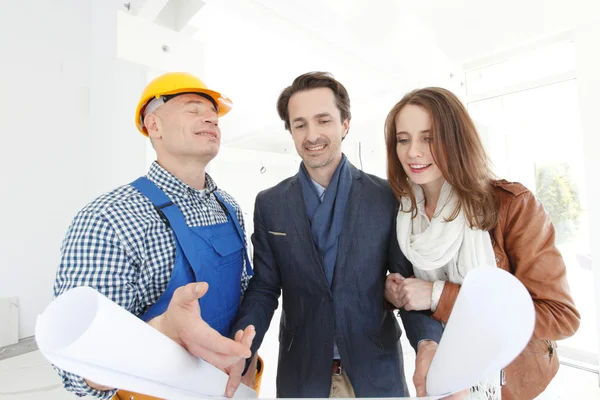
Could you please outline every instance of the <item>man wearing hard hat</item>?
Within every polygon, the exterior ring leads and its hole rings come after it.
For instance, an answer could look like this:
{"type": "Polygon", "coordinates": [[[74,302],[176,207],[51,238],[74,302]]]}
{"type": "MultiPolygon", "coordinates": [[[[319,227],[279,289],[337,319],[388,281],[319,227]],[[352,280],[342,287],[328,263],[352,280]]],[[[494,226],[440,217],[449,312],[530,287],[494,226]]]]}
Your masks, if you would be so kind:
{"type": "MultiPolygon", "coordinates": [[[[75,286],[91,286],[184,347],[191,353],[226,371],[241,359],[251,357],[250,346],[255,333],[253,325],[235,334],[235,341],[227,338],[238,309],[241,297],[253,272],[247,250],[242,212],[234,199],[220,188],[205,171],[207,164],[218,154],[221,134],[217,120],[231,110],[232,104],[224,95],[208,89],[202,81],[188,73],[167,73],[153,80],[144,90],[136,110],[135,123],[139,131],[149,138],[157,154],[157,159],[151,166],[147,175],[97,198],[81,210],[75,217],[68,230],[61,249],[61,259],[54,286],[55,297],[75,286]]],[[[103,386],[58,369],[65,388],[81,396],[87,395],[105,399],[143,399],[148,397],[103,386]]],[[[254,386],[253,375],[245,383],[254,386]]]]}

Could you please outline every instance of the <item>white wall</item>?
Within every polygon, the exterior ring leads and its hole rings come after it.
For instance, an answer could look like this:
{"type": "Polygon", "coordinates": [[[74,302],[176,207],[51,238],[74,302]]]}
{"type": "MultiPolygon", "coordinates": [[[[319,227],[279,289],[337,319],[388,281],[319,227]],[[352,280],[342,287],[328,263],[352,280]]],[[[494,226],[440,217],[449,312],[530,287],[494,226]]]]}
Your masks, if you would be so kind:
{"type": "Polygon", "coordinates": [[[233,148],[222,145],[218,155],[209,165],[209,173],[215,180],[218,186],[233,196],[240,205],[245,215],[248,236],[252,233],[254,201],[258,192],[273,186],[285,179],[297,173],[301,159],[297,155],[233,148]],[[259,172],[264,165],[265,173],[259,172]]]}
{"type": "MultiPolygon", "coordinates": [[[[136,130],[134,122],[135,108],[144,87],[156,72],[177,70],[203,75],[204,47],[200,42],[126,12],[122,0],[35,0],[24,2],[10,0],[11,8],[3,2],[0,14],[0,50],[3,55],[0,67],[0,85],[4,94],[0,99],[0,116],[7,139],[0,162],[4,178],[2,203],[5,213],[0,239],[0,298],[18,296],[21,312],[19,338],[33,335],[35,318],[52,299],[52,286],[59,259],[60,245],[70,222],[78,210],[96,197],[145,173],[149,164],[147,139],[136,130]]],[[[6,321],[0,321],[0,329],[6,329],[6,321]]]]}
{"type": "MultiPolygon", "coordinates": [[[[132,120],[137,97],[145,80],[145,72],[140,67],[116,59],[116,11],[124,2],[112,0],[32,0],[3,2],[0,14],[0,52],[2,56],[0,67],[0,113],[4,142],[0,152],[0,169],[2,173],[2,229],[0,233],[0,297],[18,296],[21,305],[20,337],[32,336],[35,318],[52,298],[52,285],[59,258],[59,250],[64,233],[77,210],[103,191],[134,178],[145,170],[144,138],[136,132],[132,120]]],[[[4,321],[0,321],[0,329],[5,328],[4,321]]]]}

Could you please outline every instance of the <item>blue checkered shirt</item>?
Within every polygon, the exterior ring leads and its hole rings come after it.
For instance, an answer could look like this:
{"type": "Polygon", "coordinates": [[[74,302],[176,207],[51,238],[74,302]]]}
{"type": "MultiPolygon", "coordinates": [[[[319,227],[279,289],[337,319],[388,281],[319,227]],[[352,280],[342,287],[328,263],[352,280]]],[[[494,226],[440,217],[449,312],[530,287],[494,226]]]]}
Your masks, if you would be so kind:
{"type": "MultiPolygon", "coordinates": [[[[91,286],[136,316],[140,316],[157,301],[169,282],[176,255],[174,234],[161,219],[150,200],[130,185],[124,185],[96,199],[81,210],[75,217],[68,229],[61,248],[61,259],[54,286],[54,296],[58,295],[71,288],[79,286],[91,286]]],[[[226,202],[233,206],[243,231],[245,227],[242,212],[236,201],[225,192],[217,188],[211,177],[206,173],[206,190],[198,190],[188,186],[154,162],[146,177],[158,186],[182,212],[189,227],[204,226],[227,222],[227,218],[212,192],[217,191],[226,202]]],[[[66,389],[80,396],[93,396],[103,399],[111,399],[115,391],[102,392],[90,388],[82,378],[56,368],[66,389]]],[[[247,274],[244,261],[241,288],[243,294],[250,278],[247,274]]]]}

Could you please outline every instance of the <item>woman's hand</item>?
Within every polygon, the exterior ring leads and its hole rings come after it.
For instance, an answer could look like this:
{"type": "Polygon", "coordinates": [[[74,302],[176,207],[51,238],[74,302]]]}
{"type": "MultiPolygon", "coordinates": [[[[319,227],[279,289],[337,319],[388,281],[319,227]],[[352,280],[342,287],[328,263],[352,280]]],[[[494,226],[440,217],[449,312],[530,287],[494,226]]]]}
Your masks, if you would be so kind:
{"type": "Polygon", "coordinates": [[[393,303],[397,308],[403,308],[407,311],[412,311],[431,310],[431,303],[433,286],[433,282],[414,278],[406,278],[399,283],[396,288],[397,293],[395,297],[398,301],[393,303]]]}

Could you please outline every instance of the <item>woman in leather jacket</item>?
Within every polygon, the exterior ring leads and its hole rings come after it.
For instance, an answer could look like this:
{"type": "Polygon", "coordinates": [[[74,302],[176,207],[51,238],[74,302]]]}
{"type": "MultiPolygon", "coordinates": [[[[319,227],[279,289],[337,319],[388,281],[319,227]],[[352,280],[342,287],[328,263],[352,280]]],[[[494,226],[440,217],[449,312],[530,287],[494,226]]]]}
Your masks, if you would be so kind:
{"type": "Polygon", "coordinates": [[[397,219],[397,233],[400,249],[413,264],[415,277],[402,277],[397,274],[389,275],[386,282],[386,299],[396,307],[408,310],[430,310],[434,319],[447,322],[463,280],[470,270],[479,266],[495,265],[510,272],[521,281],[531,294],[536,312],[536,322],[532,339],[524,350],[507,368],[471,389],[470,399],[498,399],[500,390],[503,399],[532,399],[541,394],[558,371],[555,341],[573,336],[580,325],[580,316],[572,299],[567,281],[565,264],[554,242],[555,232],[549,216],[534,195],[521,184],[497,179],[491,171],[486,153],[474,124],[460,100],[450,91],[440,88],[424,88],[409,93],[391,109],[385,123],[389,183],[400,203],[397,219]]]}

